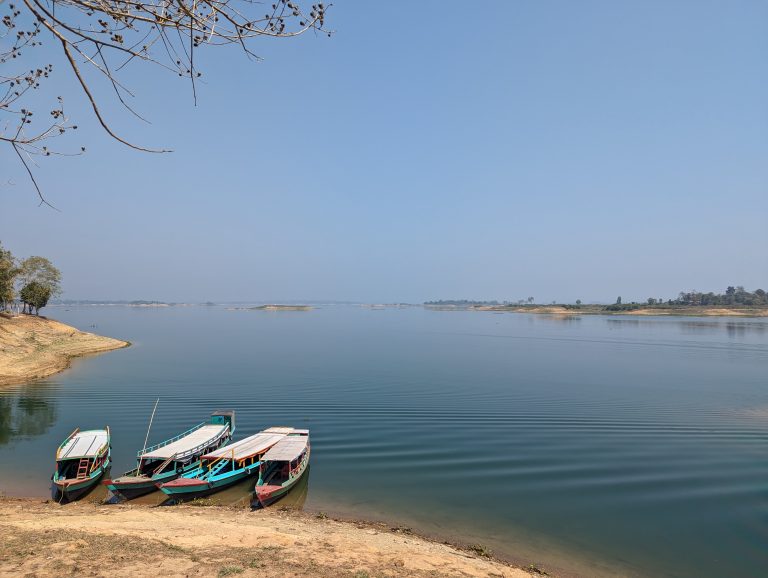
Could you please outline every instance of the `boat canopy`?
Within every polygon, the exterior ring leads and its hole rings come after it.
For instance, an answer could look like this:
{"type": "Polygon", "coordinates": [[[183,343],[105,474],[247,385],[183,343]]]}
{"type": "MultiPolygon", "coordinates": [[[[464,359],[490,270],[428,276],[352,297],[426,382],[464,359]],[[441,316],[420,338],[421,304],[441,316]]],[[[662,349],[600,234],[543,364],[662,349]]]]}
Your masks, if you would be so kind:
{"type": "Polygon", "coordinates": [[[308,435],[292,435],[284,438],[272,447],[262,458],[263,461],[283,461],[290,462],[298,458],[305,450],[308,444],[308,435]]]}
{"type": "Polygon", "coordinates": [[[261,433],[279,433],[287,435],[290,434],[297,434],[308,435],[309,430],[303,429],[297,429],[292,427],[286,426],[273,426],[262,431],[261,433]]]}
{"type": "Polygon", "coordinates": [[[144,453],[139,453],[139,459],[168,459],[175,456],[178,459],[186,457],[202,450],[216,440],[224,435],[229,428],[229,424],[206,424],[191,431],[182,437],[164,445],[155,446],[144,453]]]}
{"type": "Polygon", "coordinates": [[[297,431],[289,427],[277,427],[268,429],[239,441],[204,455],[202,459],[213,459],[220,458],[238,460],[242,460],[264,452],[286,437],[290,433],[297,431]]]}
{"type": "Polygon", "coordinates": [[[66,441],[62,446],[57,453],[57,460],[63,460],[98,457],[103,451],[104,447],[109,444],[109,433],[105,430],[90,430],[78,432],[66,441]]]}

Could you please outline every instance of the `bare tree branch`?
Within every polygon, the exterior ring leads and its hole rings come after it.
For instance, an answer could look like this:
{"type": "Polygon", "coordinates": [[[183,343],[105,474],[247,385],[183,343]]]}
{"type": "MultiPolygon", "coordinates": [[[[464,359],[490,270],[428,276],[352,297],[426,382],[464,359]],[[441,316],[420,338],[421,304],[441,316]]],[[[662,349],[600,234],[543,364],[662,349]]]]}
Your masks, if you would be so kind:
{"type": "Polygon", "coordinates": [[[19,63],[29,50],[39,46],[46,35],[56,40],[98,122],[110,137],[131,148],[146,152],[171,152],[165,149],[154,149],[134,144],[117,135],[101,111],[100,100],[91,87],[89,71],[108,80],[119,103],[134,116],[148,123],[126,100],[134,95],[116,76],[131,62],[140,62],[155,65],[190,79],[192,100],[195,105],[198,97],[197,80],[203,73],[197,69],[195,54],[201,46],[238,45],[249,59],[258,58],[249,45],[256,38],[293,38],[310,30],[331,34],[325,27],[325,14],[330,5],[319,3],[303,8],[306,4],[297,0],[275,0],[270,6],[251,0],[19,0],[0,0],[0,118],[0,142],[9,145],[22,163],[43,204],[51,206],[45,199],[25,156],[38,155],[67,154],[50,149],[42,142],[77,129],[65,116],[62,97],[56,97],[57,104],[50,109],[51,122],[40,127],[33,111],[20,104],[52,74],[53,64],[26,68],[30,71],[7,74],[7,67],[19,63]]]}

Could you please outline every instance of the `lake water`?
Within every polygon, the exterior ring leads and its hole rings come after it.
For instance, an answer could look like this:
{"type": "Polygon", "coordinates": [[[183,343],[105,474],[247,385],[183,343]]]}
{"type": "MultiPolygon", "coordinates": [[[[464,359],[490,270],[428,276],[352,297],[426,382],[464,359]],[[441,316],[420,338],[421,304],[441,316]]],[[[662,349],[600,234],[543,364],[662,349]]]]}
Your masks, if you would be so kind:
{"type": "MultiPolygon", "coordinates": [[[[39,383],[0,389],[0,491],[12,495],[48,496],[55,449],[72,429],[112,426],[114,470],[129,470],[142,443],[155,398],[161,397],[150,440],[161,441],[203,420],[214,409],[237,410],[237,439],[274,424],[311,428],[313,449],[310,478],[291,500],[309,509],[406,525],[437,536],[480,543],[497,553],[546,568],[567,568],[579,575],[686,576],[768,576],[768,320],[675,318],[580,317],[435,311],[418,308],[377,310],[351,306],[328,306],[305,312],[231,311],[219,306],[159,308],[95,307],[48,308],[45,313],[83,329],[133,341],[131,348],[76,361],[70,370],[39,383]]],[[[250,484],[229,491],[225,500],[241,499],[250,484]]]]}

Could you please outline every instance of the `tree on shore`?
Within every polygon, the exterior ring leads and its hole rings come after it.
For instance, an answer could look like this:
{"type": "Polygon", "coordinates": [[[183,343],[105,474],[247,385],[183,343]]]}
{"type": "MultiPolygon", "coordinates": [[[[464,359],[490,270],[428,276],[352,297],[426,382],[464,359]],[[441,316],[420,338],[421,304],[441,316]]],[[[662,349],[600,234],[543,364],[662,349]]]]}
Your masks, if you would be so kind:
{"type": "Polygon", "coordinates": [[[685,292],[681,292],[676,300],[671,302],[675,305],[724,306],[764,306],[768,305],[768,295],[764,290],[759,288],[752,292],[746,291],[743,286],[728,286],[723,294],[717,294],[712,292],[704,293],[696,291],[685,292]]]}
{"type": "Polygon", "coordinates": [[[55,297],[61,294],[61,272],[46,258],[35,255],[24,260],[20,263],[18,277],[21,287],[19,295],[23,305],[23,312],[33,313],[38,314],[40,309],[46,306],[50,298],[55,297]]]}
{"type": "Polygon", "coordinates": [[[14,300],[15,294],[14,287],[16,278],[19,272],[15,259],[10,251],[3,248],[0,242],[0,311],[5,311],[14,300]]]}
{"type": "MultiPolygon", "coordinates": [[[[204,47],[235,44],[240,47],[249,59],[259,59],[250,46],[255,38],[291,38],[312,30],[331,35],[325,28],[326,6],[322,3],[309,6],[298,0],[279,0],[266,4],[245,0],[24,0],[5,2],[0,0],[0,61],[6,68],[15,65],[16,70],[5,70],[0,77],[0,140],[24,167],[42,202],[46,202],[30,167],[30,155],[47,156],[64,153],[47,148],[50,139],[78,129],[66,114],[62,97],[53,92],[45,114],[36,114],[29,101],[40,102],[31,95],[53,76],[54,68],[47,54],[44,61],[29,61],[43,41],[54,49],[76,81],[97,122],[110,137],[133,149],[149,152],[170,152],[166,150],[137,145],[118,135],[102,111],[100,104],[103,99],[94,89],[99,83],[96,79],[104,79],[115,100],[138,119],[146,120],[127,103],[133,95],[122,80],[128,66],[152,64],[189,80],[193,102],[197,100],[197,83],[202,74],[198,67],[197,51],[204,47]]],[[[80,147],[73,153],[81,154],[86,148],[80,147]]]]}
{"type": "Polygon", "coordinates": [[[39,315],[39,310],[47,305],[52,293],[50,288],[36,281],[33,281],[24,286],[20,292],[20,298],[24,304],[25,309],[28,309],[29,314],[39,315]]]}

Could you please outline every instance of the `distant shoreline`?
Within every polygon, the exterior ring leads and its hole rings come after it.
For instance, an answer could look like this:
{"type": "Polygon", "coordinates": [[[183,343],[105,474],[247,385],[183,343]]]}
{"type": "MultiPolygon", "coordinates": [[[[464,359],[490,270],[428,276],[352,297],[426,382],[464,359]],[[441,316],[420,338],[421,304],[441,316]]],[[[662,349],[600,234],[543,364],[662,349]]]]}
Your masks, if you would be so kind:
{"type": "Polygon", "coordinates": [[[309,311],[313,309],[313,307],[308,305],[290,305],[269,304],[250,307],[235,307],[227,308],[227,310],[266,311],[309,311]]]}
{"type": "Polygon", "coordinates": [[[614,311],[605,309],[602,305],[591,305],[571,306],[553,305],[549,306],[541,305],[522,306],[514,305],[479,305],[461,306],[439,305],[424,305],[427,309],[439,311],[482,311],[514,313],[542,314],[568,316],[591,315],[622,316],[671,316],[694,317],[726,317],[757,318],[768,317],[768,308],[747,307],[743,308],[728,308],[720,306],[708,307],[696,306],[674,307],[641,307],[633,309],[614,311]]]}
{"type": "Polygon", "coordinates": [[[129,342],[85,332],[55,320],[31,315],[10,316],[3,314],[0,317],[0,386],[22,383],[47,377],[67,369],[74,358],[122,348],[130,346],[129,342]]]}

